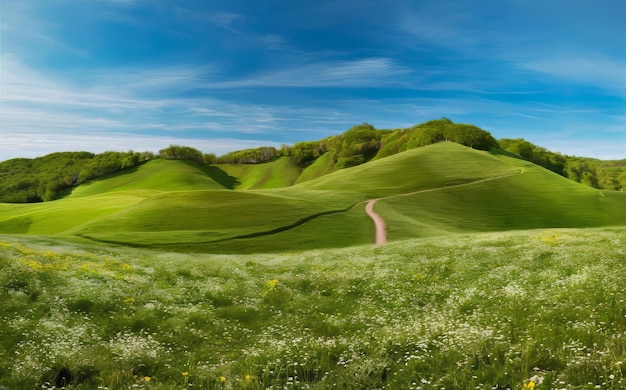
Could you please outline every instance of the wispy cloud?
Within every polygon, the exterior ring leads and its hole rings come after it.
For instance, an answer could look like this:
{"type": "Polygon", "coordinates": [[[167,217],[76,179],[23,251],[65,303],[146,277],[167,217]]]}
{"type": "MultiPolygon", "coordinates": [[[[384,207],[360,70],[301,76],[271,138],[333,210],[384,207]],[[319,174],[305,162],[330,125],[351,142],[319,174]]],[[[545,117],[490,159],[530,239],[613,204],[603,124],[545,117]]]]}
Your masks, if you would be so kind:
{"type": "Polygon", "coordinates": [[[398,64],[390,58],[365,58],[352,60],[312,62],[300,65],[294,65],[288,68],[263,72],[253,77],[227,81],[217,81],[204,84],[208,88],[236,88],[259,87],[366,87],[375,88],[392,85],[400,85],[406,82],[400,78],[411,73],[410,69],[398,64]]]}
{"type": "Polygon", "coordinates": [[[17,134],[7,137],[0,133],[0,160],[22,157],[29,158],[39,157],[54,151],[89,151],[95,153],[101,153],[107,151],[124,151],[131,150],[156,152],[165,147],[172,144],[181,144],[188,145],[203,151],[221,155],[234,150],[264,146],[270,146],[279,147],[281,144],[264,139],[253,140],[245,140],[234,138],[185,138],[166,136],[138,135],[134,133],[111,133],[90,135],[86,134],[57,134],[53,135],[49,132],[17,134]]]}
{"type": "Polygon", "coordinates": [[[0,27],[3,37],[2,53],[11,53],[16,51],[43,52],[53,51],[61,55],[68,55],[83,56],[90,55],[87,51],[68,42],[52,36],[49,32],[55,28],[54,23],[43,20],[33,11],[38,5],[34,2],[2,2],[2,14],[0,20],[0,27]]]}
{"type": "Polygon", "coordinates": [[[173,9],[175,15],[180,18],[188,21],[199,22],[207,22],[223,29],[235,32],[240,32],[238,27],[239,27],[245,22],[246,18],[245,16],[237,13],[226,11],[205,12],[193,11],[190,10],[181,6],[175,6],[173,9]]]}
{"type": "Polygon", "coordinates": [[[454,1],[444,2],[400,2],[404,5],[398,8],[397,28],[405,34],[404,44],[416,50],[430,51],[428,44],[449,49],[459,52],[478,54],[479,52],[485,55],[487,50],[502,49],[500,42],[514,38],[506,33],[499,30],[485,19],[481,12],[476,12],[480,5],[473,3],[454,1]]]}
{"type": "MultiPolygon", "coordinates": [[[[6,55],[2,57],[3,67],[2,90],[2,126],[0,159],[46,153],[55,150],[157,150],[171,143],[193,144],[205,152],[221,153],[254,145],[285,143],[320,138],[341,132],[358,123],[369,122],[380,128],[399,128],[446,115],[456,121],[476,124],[494,132],[495,137],[519,136],[530,132],[528,126],[543,135],[542,129],[562,125],[572,138],[578,133],[611,129],[624,123],[626,118],[614,117],[615,112],[610,106],[602,110],[576,105],[534,103],[521,106],[513,102],[477,97],[470,99],[460,96],[414,97],[376,99],[363,97],[351,99],[329,98],[308,99],[306,105],[294,103],[244,103],[200,95],[195,96],[181,93],[204,87],[198,83],[206,76],[205,68],[185,67],[107,69],[91,74],[92,83],[86,87],[63,81],[28,68],[15,57],[6,55]],[[605,117],[602,123],[592,123],[590,118],[605,117]],[[575,129],[561,118],[569,118],[569,123],[579,123],[575,129]],[[511,126],[511,117],[518,117],[517,126],[511,126]],[[213,140],[231,140],[222,144],[213,140]],[[162,92],[174,90],[181,94],[162,92]],[[235,142],[234,136],[244,139],[235,142]]],[[[317,86],[373,85],[377,78],[389,77],[385,69],[394,68],[393,62],[375,60],[369,63],[341,63],[334,67],[327,63],[311,64],[307,67],[264,76],[261,80],[233,81],[231,87],[271,86],[275,83],[308,87],[317,86]],[[311,79],[298,81],[307,74],[311,79]]],[[[606,141],[606,153],[596,155],[605,157],[619,155],[614,141],[606,141]]],[[[572,154],[579,151],[552,142],[545,145],[565,153],[572,154]]],[[[620,138],[618,133],[604,139],[620,138]]],[[[545,140],[529,137],[534,142],[545,140]]],[[[601,152],[595,149],[586,154],[601,152]]]]}
{"type": "Polygon", "coordinates": [[[557,80],[570,81],[579,85],[595,87],[615,93],[622,97],[626,97],[626,73],[624,60],[618,61],[605,58],[600,58],[573,56],[562,57],[544,58],[522,62],[518,64],[521,68],[530,70],[548,75],[557,80]]]}
{"type": "MultiPolygon", "coordinates": [[[[242,149],[250,139],[266,144],[312,140],[339,133],[357,123],[368,122],[379,128],[399,128],[442,116],[487,128],[497,137],[522,136],[536,142],[534,135],[561,131],[573,140],[593,131],[606,141],[608,151],[620,140],[619,125],[623,125],[624,79],[623,44],[601,45],[620,24],[614,21],[608,27],[589,24],[580,35],[571,36],[584,9],[558,14],[566,0],[551,2],[547,13],[544,3],[479,0],[471,5],[461,0],[441,2],[395,0],[385,4],[375,1],[323,1],[315,6],[282,3],[275,7],[238,3],[217,5],[211,2],[140,0],[99,0],[66,7],[66,2],[4,0],[2,12],[2,126],[0,159],[5,158],[8,146],[41,151],[108,148],[153,149],[172,143],[192,143],[207,152],[218,152],[210,139],[243,139],[223,144],[242,149]]],[[[592,6],[596,21],[607,15],[606,9],[592,6]]]]}
{"type": "Polygon", "coordinates": [[[73,133],[77,131],[90,133],[125,130],[129,131],[155,128],[155,124],[164,131],[196,130],[215,131],[217,126],[207,126],[211,118],[219,118],[222,132],[257,133],[271,127],[271,123],[280,120],[273,109],[254,105],[237,103],[204,96],[182,96],[178,93],[194,89],[202,75],[197,68],[178,68],[173,73],[172,68],[156,69],[128,69],[106,70],[99,74],[93,74],[92,84],[87,87],[57,80],[28,68],[13,56],[3,55],[2,106],[3,135],[53,130],[73,133]],[[241,112],[246,112],[246,117],[241,117],[241,112]]]}
{"type": "Polygon", "coordinates": [[[115,149],[151,149],[172,143],[190,142],[194,145],[206,147],[203,151],[218,153],[260,144],[275,145],[275,137],[284,137],[281,142],[291,142],[302,139],[293,135],[306,119],[306,131],[326,136],[343,130],[358,122],[358,115],[345,113],[339,108],[336,113],[328,112],[328,107],[302,107],[238,102],[206,96],[185,93],[196,89],[201,78],[206,76],[205,69],[196,67],[132,68],[93,70],[89,73],[90,84],[86,86],[75,80],[71,82],[36,71],[26,66],[14,55],[2,55],[2,136],[0,159],[58,150],[86,150],[95,151],[115,149]],[[227,143],[213,143],[212,139],[223,140],[228,135],[244,138],[238,143],[231,138],[227,143]],[[121,137],[126,141],[114,141],[121,137]]]}
{"type": "Polygon", "coordinates": [[[245,16],[231,12],[221,11],[220,12],[216,12],[205,15],[206,20],[210,21],[217,26],[222,28],[231,30],[234,29],[234,26],[236,23],[245,21],[245,16]]]}

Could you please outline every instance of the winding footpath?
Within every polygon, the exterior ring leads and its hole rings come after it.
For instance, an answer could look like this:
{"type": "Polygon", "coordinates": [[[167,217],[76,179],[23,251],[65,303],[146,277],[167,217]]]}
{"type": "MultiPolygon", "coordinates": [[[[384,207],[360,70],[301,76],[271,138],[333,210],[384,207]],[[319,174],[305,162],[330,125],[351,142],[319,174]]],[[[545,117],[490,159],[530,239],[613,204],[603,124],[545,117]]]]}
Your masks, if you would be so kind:
{"type": "Polygon", "coordinates": [[[375,245],[380,246],[378,245],[383,245],[387,243],[386,227],[383,219],[380,215],[373,211],[373,207],[378,199],[369,200],[365,208],[365,210],[369,217],[374,221],[376,233],[375,238],[375,245]]]}
{"type": "MultiPolygon", "coordinates": [[[[384,199],[402,197],[416,194],[436,191],[458,187],[463,187],[485,182],[524,174],[524,169],[522,168],[515,172],[503,175],[496,176],[464,183],[416,191],[408,193],[393,195],[382,198],[384,199]]],[[[385,222],[380,215],[373,211],[373,205],[380,199],[370,199],[367,203],[365,210],[369,217],[374,221],[376,233],[375,238],[375,245],[378,246],[383,245],[387,243],[387,234],[385,222]]]]}

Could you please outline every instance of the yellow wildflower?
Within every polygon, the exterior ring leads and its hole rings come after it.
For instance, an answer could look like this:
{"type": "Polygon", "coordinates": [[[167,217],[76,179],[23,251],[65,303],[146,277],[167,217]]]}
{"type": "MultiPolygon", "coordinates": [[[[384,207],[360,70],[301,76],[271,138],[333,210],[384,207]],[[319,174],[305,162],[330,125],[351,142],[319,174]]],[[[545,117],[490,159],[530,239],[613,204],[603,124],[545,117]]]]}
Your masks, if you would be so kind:
{"type": "Polygon", "coordinates": [[[151,377],[149,376],[145,376],[143,377],[144,381],[149,382],[151,379],[151,377]]]}
{"type": "Polygon", "coordinates": [[[220,376],[219,379],[220,382],[226,382],[226,377],[224,376],[220,376]]]}
{"type": "Polygon", "coordinates": [[[536,385],[534,381],[529,381],[529,382],[524,384],[523,389],[526,390],[534,390],[534,389],[536,385]]]}
{"type": "Polygon", "coordinates": [[[185,372],[182,372],[182,375],[186,377],[186,375],[187,377],[189,373],[187,371],[183,371],[185,372]]]}
{"type": "Polygon", "coordinates": [[[245,380],[247,381],[251,381],[252,380],[252,376],[248,374],[248,375],[245,376],[245,380]]]}
{"type": "Polygon", "coordinates": [[[271,279],[273,280],[267,280],[265,283],[264,289],[262,294],[265,297],[277,291],[277,290],[279,286],[279,281],[275,279],[271,279]]]}

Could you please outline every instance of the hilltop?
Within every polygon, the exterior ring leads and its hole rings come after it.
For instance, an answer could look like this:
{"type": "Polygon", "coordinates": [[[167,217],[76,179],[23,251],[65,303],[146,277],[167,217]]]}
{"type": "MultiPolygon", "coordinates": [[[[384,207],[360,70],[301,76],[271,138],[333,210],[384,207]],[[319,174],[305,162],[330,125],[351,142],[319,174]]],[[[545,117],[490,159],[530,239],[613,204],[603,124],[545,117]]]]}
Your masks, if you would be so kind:
{"type": "Polygon", "coordinates": [[[55,200],[65,196],[78,186],[89,181],[127,170],[132,171],[145,162],[156,159],[181,160],[195,163],[205,167],[218,166],[220,170],[212,169],[214,174],[227,173],[231,176],[213,177],[221,184],[230,189],[251,189],[284,187],[316,178],[338,170],[360,165],[412,149],[440,142],[451,141],[479,150],[488,151],[498,149],[509,151],[518,157],[535,163],[563,176],[591,187],[609,190],[623,190],[626,186],[626,160],[609,161],[567,156],[552,152],[521,139],[505,139],[497,140],[488,132],[472,125],[455,123],[445,118],[433,120],[405,129],[379,130],[368,124],[357,125],[339,135],[315,141],[297,142],[293,146],[284,145],[279,149],[268,147],[235,151],[218,157],[213,154],[205,154],[191,147],[172,145],[155,154],[150,152],[108,152],[97,155],[86,152],[55,153],[35,159],[16,159],[0,162],[0,202],[25,203],[55,200]],[[280,159],[280,164],[267,164],[280,159]]]}
{"type": "Polygon", "coordinates": [[[477,150],[452,142],[442,142],[409,150],[352,167],[301,180],[306,169],[318,169],[325,158],[321,157],[304,169],[298,166],[290,156],[280,156],[262,164],[248,165],[218,164],[207,166],[196,161],[155,159],[130,169],[82,184],[61,200],[32,204],[0,204],[0,233],[54,236],[66,239],[183,251],[234,253],[270,252],[359,245],[371,242],[374,228],[364,211],[366,200],[377,198],[376,210],[385,217],[391,241],[456,233],[562,227],[594,227],[623,225],[626,220],[626,192],[601,191],[574,182],[536,165],[496,149],[490,152],[477,150]],[[244,185],[248,190],[232,190],[244,185]]]}

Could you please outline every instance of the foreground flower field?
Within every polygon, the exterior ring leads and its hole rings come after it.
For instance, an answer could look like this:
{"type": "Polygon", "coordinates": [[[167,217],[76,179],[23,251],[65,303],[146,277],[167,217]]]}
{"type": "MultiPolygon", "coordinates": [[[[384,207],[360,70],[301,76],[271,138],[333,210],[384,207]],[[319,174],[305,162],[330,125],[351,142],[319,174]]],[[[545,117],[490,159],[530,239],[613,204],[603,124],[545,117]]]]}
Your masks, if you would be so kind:
{"type": "Polygon", "coordinates": [[[463,389],[621,389],[626,387],[626,228],[536,231],[458,236],[393,243],[382,247],[365,247],[274,255],[239,256],[187,255],[135,250],[69,247],[47,239],[0,237],[0,388],[149,389],[215,388],[220,389],[312,388],[463,389]]]}

